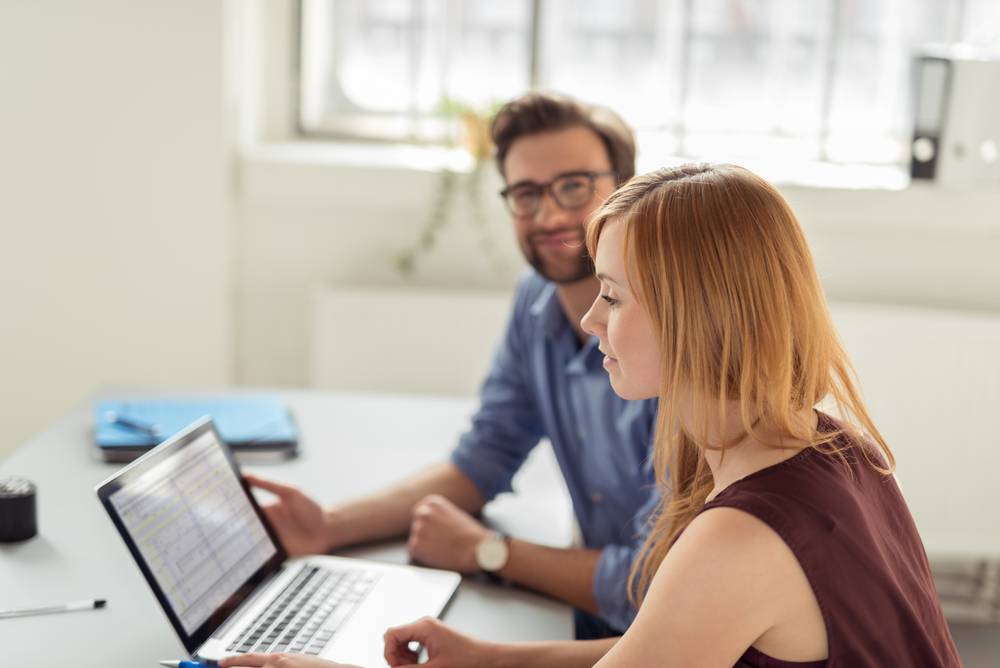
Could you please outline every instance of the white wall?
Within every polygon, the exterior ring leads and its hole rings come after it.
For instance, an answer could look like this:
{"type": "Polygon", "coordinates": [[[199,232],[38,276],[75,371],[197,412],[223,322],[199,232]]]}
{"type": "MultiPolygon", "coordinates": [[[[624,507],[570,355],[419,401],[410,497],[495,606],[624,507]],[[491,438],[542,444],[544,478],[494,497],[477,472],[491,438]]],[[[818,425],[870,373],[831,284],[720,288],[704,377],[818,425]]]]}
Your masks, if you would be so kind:
{"type": "Polygon", "coordinates": [[[894,191],[807,188],[787,186],[779,188],[792,204],[805,230],[829,299],[954,308],[966,308],[1000,312],[1000,182],[990,191],[917,183],[904,190],[894,191]]]}
{"type": "Polygon", "coordinates": [[[0,3],[0,385],[0,459],[57,416],[107,382],[217,384],[229,381],[231,364],[231,291],[230,192],[223,97],[224,11],[222,1],[36,0],[0,3]]]}
{"type": "Polygon", "coordinates": [[[510,316],[513,294],[508,290],[485,290],[481,289],[376,287],[353,284],[348,286],[324,285],[313,291],[310,308],[309,385],[314,388],[352,391],[391,392],[474,397],[478,395],[495,350],[510,316]]]}
{"type": "MultiPolygon", "coordinates": [[[[463,198],[459,197],[456,212],[434,249],[419,261],[416,274],[405,282],[394,268],[392,254],[415,240],[419,226],[425,221],[439,176],[436,172],[393,165],[388,155],[386,166],[348,166],[255,155],[241,161],[239,303],[236,328],[239,345],[237,373],[240,382],[258,385],[304,386],[309,382],[310,293],[317,283],[390,286],[404,283],[440,287],[511,289],[523,264],[499,196],[499,179],[491,170],[484,179],[482,199],[488,214],[487,235],[495,242],[496,252],[488,256],[479,250],[483,234],[468,222],[463,198]]],[[[365,328],[347,308],[343,311],[344,327],[365,328]]],[[[391,379],[379,380],[382,389],[392,389],[391,379]]]]}

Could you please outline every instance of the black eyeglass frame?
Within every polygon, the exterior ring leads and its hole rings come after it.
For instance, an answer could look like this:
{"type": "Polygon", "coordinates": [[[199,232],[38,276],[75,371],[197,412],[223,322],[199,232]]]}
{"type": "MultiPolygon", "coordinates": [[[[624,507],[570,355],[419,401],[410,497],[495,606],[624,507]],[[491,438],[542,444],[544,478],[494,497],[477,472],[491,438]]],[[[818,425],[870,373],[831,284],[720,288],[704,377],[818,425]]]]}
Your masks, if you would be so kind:
{"type": "Polygon", "coordinates": [[[595,179],[607,176],[617,176],[617,172],[613,170],[596,172],[570,172],[559,175],[549,182],[544,184],[539,184],[531,182],[524,182],[509,186],[499,193],[511,214],[515,216],[524,217],[535,215],[538,211],[546,191],[548,191],[554,202],[561,208],[565,210],[576,210],[586,207],[593,199],[595,193],[594,186],[595,179]],[[588,199],[579,205],[571,206],[565,206],[551,188],[552,184],[561,179],[580,176],[586,177],[591,181],[588,199]],[[508,197],[512,190],[533,185],[537,194],[536,206],[530,213],[516,213],[508,197]]]}

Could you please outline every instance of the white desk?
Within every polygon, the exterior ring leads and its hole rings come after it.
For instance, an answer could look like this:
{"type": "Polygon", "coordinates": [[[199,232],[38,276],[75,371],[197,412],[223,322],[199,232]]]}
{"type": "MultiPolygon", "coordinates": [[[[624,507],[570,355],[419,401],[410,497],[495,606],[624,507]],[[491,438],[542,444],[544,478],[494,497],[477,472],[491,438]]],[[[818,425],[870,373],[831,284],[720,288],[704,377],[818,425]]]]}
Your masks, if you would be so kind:
{"type": "MultiPolygon", "coordinates": [[[[105,597],[109,606],[100,610],[0,620],[0,650],[4,666],[24,668],[56,666],[154,668],[161,659],[184,658],[183,649],[94,495],[94,487],[120,466],[102,462],[92,443],[92,406],[87,400],[0,464],[0,474],[23,474],[38,485],[39,536],[22,543],[0,543],[0,610],[105,597]]],[[[305,391],[279,391],[297,417],[302,453],[295,461],[246,464],[245,469],[301,486],[324,504],[374,490],[447,456],[476,405],[467,399],[348,394],[305,391]]],[[[531,593],[465,578],[443,619],[463,631],[494,640],[570,639],[574,636],[571,607],[531,593]]],[[[518,476],[520,497],[499,500],[486,509],[487,518],[513,535],[559,546],[571,541],[570,506],[552,457],[542,449],[518,476]]],[[[401,541],[346,550],[343,554],[399,562],[407,560],[401,541]]],[[[177,392],[141,392],[116,388],[102,395],[181,394],[177,392]]]]}

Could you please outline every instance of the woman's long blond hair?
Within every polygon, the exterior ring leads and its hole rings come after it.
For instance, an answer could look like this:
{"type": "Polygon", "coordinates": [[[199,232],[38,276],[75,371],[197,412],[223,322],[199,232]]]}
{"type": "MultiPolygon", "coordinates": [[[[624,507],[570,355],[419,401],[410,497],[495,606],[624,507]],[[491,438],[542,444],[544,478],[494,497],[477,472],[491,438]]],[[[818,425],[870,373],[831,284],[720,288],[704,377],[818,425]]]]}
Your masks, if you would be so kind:
{"type": "Polygon", "coordinates": [[[791,208],[773,186],[744,168],[723,164],[702,164],[666,169],[633,178],[610,197],[592,217],[586,241],[592,258],[605,225],[616,220],[624,224],[623,251],[630,286],[649,318],[660,345],[661,382],[654,455],[657,481],[664,499],[652,520],[652,530],[631,570],[629,592],[638,603],[673,542],[703,506],[714,482],[704,452],[710,417],[709,402],[718,401],[718,424],[726,425],[726,401],[738,400],[745,433],[755,437],[762,424],[817,447],[829,444],[839,433],[823,433],[793,417],[822,401],[831,400],[852,435],[868,434],[880,446],[888,467],[865,455],[875,469],[889,474],[895,460],[868,414],[851,364],[834,327],[805,237],[791,208]],[[705,432],[696,435],[681,427],[670,391],[682,385],[695,400],[695,415],[702,417],[705,432]]]}

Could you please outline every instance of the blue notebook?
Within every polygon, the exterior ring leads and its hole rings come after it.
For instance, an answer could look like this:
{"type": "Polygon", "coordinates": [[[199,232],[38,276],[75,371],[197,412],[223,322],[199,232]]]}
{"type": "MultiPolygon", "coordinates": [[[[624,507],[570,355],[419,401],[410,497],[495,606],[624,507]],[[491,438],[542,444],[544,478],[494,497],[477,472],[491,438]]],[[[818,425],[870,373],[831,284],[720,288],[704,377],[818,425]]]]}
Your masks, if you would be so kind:
{"type": "Polygon", "coordinates": [[[235,452],[273,453],[280,456],[291,457],[297,453],[297,431],[290,412],[280,398],[271,396],[230,396],[232,397],[111,399],[97,400],[94,407],[95,441],[107,461],[130,461],[205,415],[210,415],[220,434],[235,452]]]}

